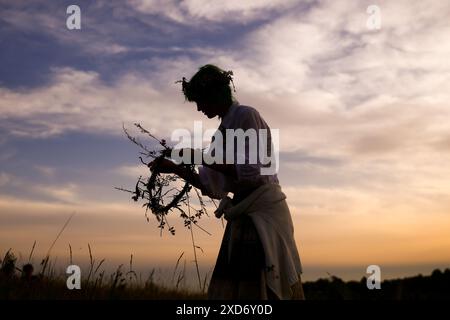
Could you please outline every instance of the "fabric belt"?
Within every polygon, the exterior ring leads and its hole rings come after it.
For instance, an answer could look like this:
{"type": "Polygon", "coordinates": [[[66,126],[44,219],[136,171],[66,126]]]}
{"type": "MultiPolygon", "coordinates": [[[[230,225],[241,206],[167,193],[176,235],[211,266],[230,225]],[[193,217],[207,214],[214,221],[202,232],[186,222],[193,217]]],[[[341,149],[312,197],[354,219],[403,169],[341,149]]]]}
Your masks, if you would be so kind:
{"type": "Polygon", "coordinates": [[[233,205],[236,205],[243,200],[261,186],[256,186],[258,187],[247,188],[234,193],[233,195],[232,202],[233,205]]]}

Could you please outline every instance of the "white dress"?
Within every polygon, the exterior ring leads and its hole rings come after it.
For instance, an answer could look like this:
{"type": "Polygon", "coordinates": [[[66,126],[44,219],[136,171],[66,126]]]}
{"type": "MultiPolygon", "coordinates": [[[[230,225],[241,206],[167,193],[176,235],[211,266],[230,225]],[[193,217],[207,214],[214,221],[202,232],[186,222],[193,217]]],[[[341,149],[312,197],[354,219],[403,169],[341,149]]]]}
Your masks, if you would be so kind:
{"type": "MultiPolygon", "coordinates": [[[[251,218],[263,248],[265,264],[263,274],[263,281],[279,299],[293,299],[296,295],[295,290],[301,283],[300,276],[303,271],[294,237],[294,230],[290,212],[286,202],[286,196],[281,190],[276,173],[271,175],[261,175],[262,162],[250,164],[236,164],[237,178],[234,179],[219,172],[206,167],[199,167],[200,182],[204,185],[206,195],[223,200],[219,207],[229,220],[217,262],[227,260],[223,255],[231,256],[232,240],[225,243],[226,239],[232,239],[234,231],[233,220],[246,215],[251,218]],[[233,203],[226,195],[230,192],[236,194],[250,188],[251,192],[243,199],[237,203],[233,203]]],[[[219,129],[222,133],[226,129],[262,129],[271,130],[255,108],[234,103],[222,119],[219,129]]],[[[215,271],[211,280],[209,294],[214,299],[227,297],[232,299],[239,298],[239,296],[228,296],[220,291],[229,290],[235,290],[235,285],[228,286],[226,279],[220,279],[224,266],[219,266],[215,263],[218,276],[215,280],[215,271]]],[[[248,161],[250,149],[246,143],[244,158],[248,161]]],[[[269,133],[268,142],[271,146],[271,138],[269,133]]],[[[262,144],[258,140],[258,147],[262,144]]],[[[264,293],[259,297],[265,297],[264,293]]]]}

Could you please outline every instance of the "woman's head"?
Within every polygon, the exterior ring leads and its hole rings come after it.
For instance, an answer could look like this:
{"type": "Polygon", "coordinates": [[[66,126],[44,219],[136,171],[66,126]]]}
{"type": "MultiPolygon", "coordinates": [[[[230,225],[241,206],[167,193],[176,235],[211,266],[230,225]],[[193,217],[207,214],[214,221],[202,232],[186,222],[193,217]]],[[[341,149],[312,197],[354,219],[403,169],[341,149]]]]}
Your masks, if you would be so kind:
{"type": "Polygon", "coordinates": [[[232,71],[225,71],[214,65],[208,64],[201,67],[193,77],[188,82],[184,77],[182,81],[182,90],[187,101],[196,102],[198,111],[203,112],[208,118],[212,118],[216,116],[223,116],[223,115],[232,103],[232,94],[230,86],[230,82],[232,82],[232,71]]]}

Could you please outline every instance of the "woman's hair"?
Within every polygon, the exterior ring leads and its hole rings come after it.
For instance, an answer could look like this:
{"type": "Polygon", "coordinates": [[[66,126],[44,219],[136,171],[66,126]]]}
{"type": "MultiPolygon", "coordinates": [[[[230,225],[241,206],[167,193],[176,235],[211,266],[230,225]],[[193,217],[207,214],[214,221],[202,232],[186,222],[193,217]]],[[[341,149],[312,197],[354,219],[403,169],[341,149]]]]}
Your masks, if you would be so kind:
{"type": "Polygon", "coordinates": [[[176,82],[182,82],[182,90],[187,101],[200,103],[217,104],[223,104],[232,105],[232,94],[230,86],[230,82],[234,85],[232,78],[233,72],[231,71],[225,71],[216,66],[211,64],[207,64],[199,68],[199,69],[192,78],[188,81],[183,76],[183,79],[176,82]]]}

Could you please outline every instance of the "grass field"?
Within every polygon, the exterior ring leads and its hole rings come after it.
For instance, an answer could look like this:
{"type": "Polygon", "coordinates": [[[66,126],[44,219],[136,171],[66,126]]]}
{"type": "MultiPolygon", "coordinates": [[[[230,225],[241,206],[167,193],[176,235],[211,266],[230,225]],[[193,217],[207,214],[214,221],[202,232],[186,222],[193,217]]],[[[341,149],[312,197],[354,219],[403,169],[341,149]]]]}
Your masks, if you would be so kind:
{"type": "MultiPolygon", "coordinates": [[[[148,277],[144,279],[132,270],[132,260],[128,271],[123,271],[123,265],[119,266],[115,272],[107,274],[101,268],[104,260],[97,263],[91,256],[91,266],[87,277],[81,279],[81,289],[69,290],[66,285],[67,275],[63,274],[56,274],[49,257],[44,258],[39,266],[31,266],[31,264],[17,265],[17,259],[10,250],[2,257],[0,272],[0,300],[35,299],[76,299],[89,300],[132,299],[197,300],[206,299],[207,284],[206,279],[202,290],[195,291],[179,284],[185,275],[184,269],[178,271],[178,263],[174,269],[174,281],[172,286],[163,285],[154,281],[154,270],[150,272],[148,277]],[[40,271],[34,271],[39,267],[40,271]]],[[[346,282],[334,276],[324,279],[304,283],[305,296],[309,300],[324,300],[331,299],[335,300],[352,299],[386,300],[421,299],[450,299],[450,269],[440,270],[436,269],[430,276],[419,275],[414,277],[382,281],[381,290],[367,290],[366,279],[346,282]]]]}

